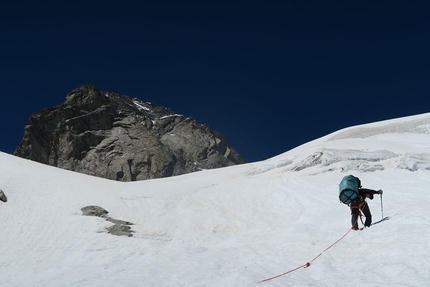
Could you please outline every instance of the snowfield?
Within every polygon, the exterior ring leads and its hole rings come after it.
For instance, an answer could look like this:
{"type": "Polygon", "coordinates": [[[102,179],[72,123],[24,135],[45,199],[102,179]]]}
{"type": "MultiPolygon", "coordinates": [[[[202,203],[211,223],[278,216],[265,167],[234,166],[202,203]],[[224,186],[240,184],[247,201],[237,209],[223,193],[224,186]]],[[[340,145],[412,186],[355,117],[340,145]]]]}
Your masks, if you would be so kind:
{"type": "Polygon", "coordinates": [[[430,225],[429,220],[430,188],[430,114],[424,114],[347,128],[310,142],[265,161],[194,173],[170,178],[126,183],[107,180],[59,169],[0,152],[0,188],[8,197],[8,203],[0,202],[1,231],[0,236],[0,287],[21,287],[95,287],[120,286],[153,287],[288,286],[430,286],[430,225]],[[364,187],[384,190],[383,199],[378,196],[368,201],[375,223],[384,216],[390,218],[362,231],[350,231],[350,209],[338,201],[338,184],[344,175],[358,175],[364,187]],[[131,222],[132,237],[112,235],[106,231],[113,223],[99,217],[82,215],[81,208],[90,205],[99,206],[107,210],[112,218],[131,222]],[[300,267],[314,259],[308,268],[300,267]],[[289,272],[272,280],[262,281],[289,272]]]}

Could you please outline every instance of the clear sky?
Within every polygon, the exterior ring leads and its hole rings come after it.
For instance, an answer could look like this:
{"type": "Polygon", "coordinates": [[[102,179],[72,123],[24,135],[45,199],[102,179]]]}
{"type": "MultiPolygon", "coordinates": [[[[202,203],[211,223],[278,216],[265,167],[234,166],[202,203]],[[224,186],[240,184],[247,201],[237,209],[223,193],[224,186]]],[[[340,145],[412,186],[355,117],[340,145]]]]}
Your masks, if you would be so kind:
{"type": "Polygon", "coordinates": [[[430,16],[430,3],[426,1],[251,1],[60,1],[42,4],[31,1],[10,1],[0,1],[0,25],[1,33],[0,52],[1,134],[7,135],[0,140],[0,151],[12,153],[21,140],[26,121],[31,114],[64,102],[66,95],[77,86],[92,83],[101,90],[115,92],[171,108],[176,112],[195,119],[222,133],[230,144],[249,162],[267,159],[314,139],[349,126],[429,112],[430,108],[430,16]]]}

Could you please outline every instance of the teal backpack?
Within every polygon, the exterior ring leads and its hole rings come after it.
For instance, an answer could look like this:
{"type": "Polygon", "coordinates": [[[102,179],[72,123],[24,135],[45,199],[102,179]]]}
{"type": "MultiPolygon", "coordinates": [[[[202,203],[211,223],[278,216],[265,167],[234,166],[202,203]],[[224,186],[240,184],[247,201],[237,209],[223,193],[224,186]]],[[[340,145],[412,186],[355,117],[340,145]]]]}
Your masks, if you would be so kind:
{"type": "Polygon", "coordinates": [[[360,179],[352,175],[350,175],[343,177],[343,178],[339,185],[339,200],[343,203],[349,205],[352,201],[358,197],[359,193],[359,188],[361,188],[361,184],[360,179]]]}

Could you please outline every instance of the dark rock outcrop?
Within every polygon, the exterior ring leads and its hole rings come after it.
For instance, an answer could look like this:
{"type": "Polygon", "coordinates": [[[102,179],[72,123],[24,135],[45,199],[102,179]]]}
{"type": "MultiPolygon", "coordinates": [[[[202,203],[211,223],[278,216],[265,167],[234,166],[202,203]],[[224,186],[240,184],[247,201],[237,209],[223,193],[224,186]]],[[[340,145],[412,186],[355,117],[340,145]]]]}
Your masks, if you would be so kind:
{"type": "Polygon", "coordinates": [[[7,202],[7,198],[5,194],[1,189],[0,191],[0,201],[2,201],[6,203],[7,202]]]}
{"type": "Polygon", "coordinates": [[[93,85],[84,85],[73,90],[67,95],[65,103],[31,115],[26,125],[23,139],[15,151],[14,155],[42,163],[73,171],[119,181],[132,181],[166,177],[198,171],[202,169],[211,169],[245,163],[244,159],[229,145],[220,133],[212,131],[207,125],[197,123],[196,120],[179,115],[167,108],[110,92],[101,92],[93,85]]]}
{"type": "Polygon", "coordinates": [[[113,235],[122,236],[132,237],[134,231],[132,230],[130,225],[133,225],[133,223],[112,218],[106,215],[110,212],[99,206],[90,205],[92,206],[88,206],[81,208],[81,210],[84,216],[94,216],[102,218],[114,224],[111,226],[106,228],[108,232],[109,233],[113,235]]]}

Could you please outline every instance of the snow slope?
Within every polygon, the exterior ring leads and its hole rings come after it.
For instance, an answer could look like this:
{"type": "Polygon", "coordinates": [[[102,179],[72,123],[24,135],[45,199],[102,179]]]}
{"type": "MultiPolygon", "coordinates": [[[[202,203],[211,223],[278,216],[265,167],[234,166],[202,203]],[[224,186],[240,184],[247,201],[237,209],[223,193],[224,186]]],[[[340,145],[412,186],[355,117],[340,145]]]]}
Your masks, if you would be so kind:
{"type": "MultiPolygon", "coordinates": [[[[305,144],[268,160],[237,166],[205,171],[171,178],[128,183],[116,182],[63,170],[0,153],[0,187],[8,197],[8,203],[0,203],[0,286],[82,287],[131,286],[233,286],[430,286],[430,225],[428,219],[428,205],[430,201],[430,114],[414,116],[347,128],[305,144]],[[383,190],[383,214],[391,218],[362,231],[350,231],[350,208],[338,202],[338,185],[342,176],[353,174],[361,178],[364,187],[383,190]],[[105,230],[113,224],[101,218],[82,215],[81,207],[95,204],[106,209],[111,217],[132,222],[133,237],[115,236],[105,230]],[[301,268],[272,280],[262,281],[297,268],[317,257],[308,268],[301,268]]],[[[375,197],[369,204],[375,221],[382,219],[381,198],[375,197]]]]}

